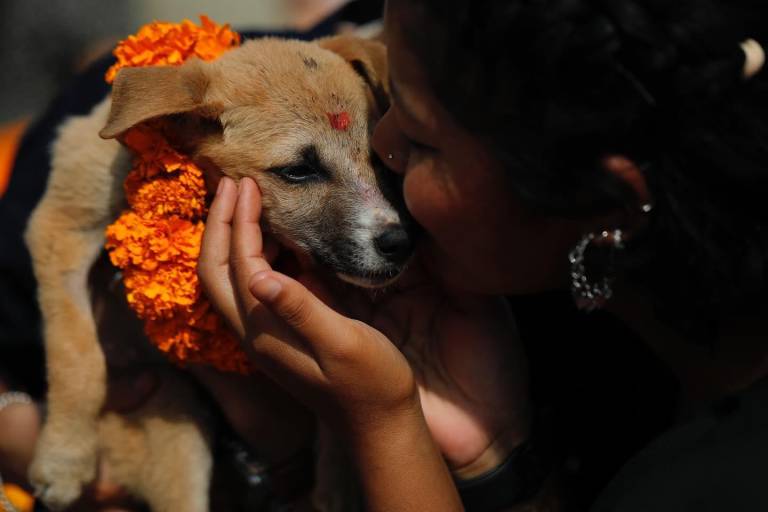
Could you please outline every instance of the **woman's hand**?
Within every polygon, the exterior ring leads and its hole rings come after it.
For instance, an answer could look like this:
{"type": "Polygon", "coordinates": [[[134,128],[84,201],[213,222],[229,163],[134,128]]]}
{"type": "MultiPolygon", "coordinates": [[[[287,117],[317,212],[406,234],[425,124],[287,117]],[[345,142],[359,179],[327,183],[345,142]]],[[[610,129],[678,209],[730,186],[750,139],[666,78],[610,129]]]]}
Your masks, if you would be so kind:
{"type": "MultiPolygon", "coordinates": [[[[262,235],[259,224],[261,204],[258,188],[251,179],[242,179],[239,189],[239,201],[234,182],[224,177],[209,212],[198,271],[209,298],[244,340],[256,366],[328,421],[343,421],[348,428],[359,422],[369,423],[377,418],[413,409],[417,401],[416,385],[410,366],[400,351],[382,334],[365,323],[342,316],[312,293],[299,281],[272,270],[264,255],[262,235]]],[[[316,290],[323,294],[317,283],[313,283],[316,290]]]]}

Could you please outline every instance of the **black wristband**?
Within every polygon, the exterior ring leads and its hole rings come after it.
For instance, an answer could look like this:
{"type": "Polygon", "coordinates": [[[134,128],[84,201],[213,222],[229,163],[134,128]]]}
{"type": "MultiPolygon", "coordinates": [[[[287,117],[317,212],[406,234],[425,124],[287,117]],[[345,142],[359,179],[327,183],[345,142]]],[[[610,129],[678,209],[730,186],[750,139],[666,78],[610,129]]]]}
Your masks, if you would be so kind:
{"type": "Polygon", "coordinates": [[[528,440],[516,447],[501,465],[487,473],[475,478],[467,480],[456,480],[457,487],[466,512],[492,512],[502,510],[523,502],[533,497],[540,489],[549,472],[549,465],[536,451],[532,442],[528,440]]]}

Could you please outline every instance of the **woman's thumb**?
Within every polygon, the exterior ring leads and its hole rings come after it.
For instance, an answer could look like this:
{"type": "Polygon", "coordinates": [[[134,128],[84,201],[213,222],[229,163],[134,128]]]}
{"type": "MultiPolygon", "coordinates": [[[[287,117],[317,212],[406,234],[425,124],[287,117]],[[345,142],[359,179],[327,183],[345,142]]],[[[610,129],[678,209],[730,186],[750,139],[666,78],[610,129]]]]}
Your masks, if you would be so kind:
{"type": "Polygon", "coordinates": [[[253,296],[277,317],[299,334],[310,344],[315,345],[331,342],[338,334],[343,318],[314,295],[302,284],[288,276],[272,270],[257,273],[250,279],[249,289],[253,296]]]}

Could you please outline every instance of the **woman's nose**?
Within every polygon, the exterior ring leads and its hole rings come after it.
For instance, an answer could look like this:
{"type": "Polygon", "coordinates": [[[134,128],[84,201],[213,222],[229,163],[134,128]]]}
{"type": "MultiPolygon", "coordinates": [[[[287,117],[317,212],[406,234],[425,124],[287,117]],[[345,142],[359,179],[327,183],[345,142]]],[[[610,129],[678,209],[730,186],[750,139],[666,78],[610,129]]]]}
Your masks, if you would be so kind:
{"type": "Polygon", "coordinates": [[[371,145],[385,165],[393,171],[399,174],[404,174],[406,169],[408,156],[408,142],[400,133],[397,127],[395,117],[391,108],[390,108],[379,121],[374,131],[371,145]]]}

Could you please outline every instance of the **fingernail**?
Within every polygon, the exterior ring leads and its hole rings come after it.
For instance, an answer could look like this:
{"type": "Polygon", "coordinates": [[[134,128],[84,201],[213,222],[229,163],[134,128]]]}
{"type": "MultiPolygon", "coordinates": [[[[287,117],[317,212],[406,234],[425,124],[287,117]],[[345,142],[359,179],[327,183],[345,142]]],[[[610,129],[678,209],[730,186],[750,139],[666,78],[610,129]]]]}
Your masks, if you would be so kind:
{"type": "Polygon", "coordinates": [[[273,301],[282,290],[282,284],[278,281],[270,276],[268,271],[254,275],[251,281],[250,288],[251,293],[258,299],[264,301],[273,301]]]}

